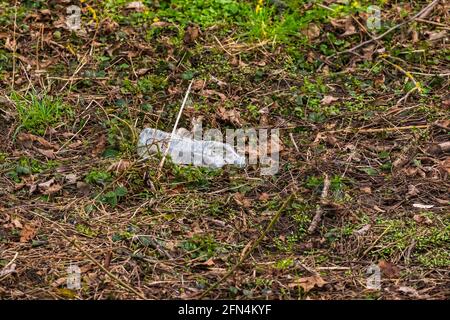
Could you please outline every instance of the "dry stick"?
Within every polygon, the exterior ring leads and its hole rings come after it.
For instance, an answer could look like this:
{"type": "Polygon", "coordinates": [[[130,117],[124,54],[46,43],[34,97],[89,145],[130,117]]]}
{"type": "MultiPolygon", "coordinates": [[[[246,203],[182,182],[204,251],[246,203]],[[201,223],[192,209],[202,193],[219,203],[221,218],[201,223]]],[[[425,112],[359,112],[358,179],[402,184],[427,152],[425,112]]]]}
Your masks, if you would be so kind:
{"type": "Polygon", "coordinates": [[[165,151],[158,168],[158,174],[157,179],[159,178],[160,172],[163,166],[168,153],[174,135],[177,129],[178,124],[180,119],[188,97],[194,80],[192,79],[187,90],[185,95],[180,109],[175,123],[168,143],[165,151]]]}
{"type": "Polygon", "coordinates": [[[419,129],[423,129],[428,128],[431,126],[429,125],[413,125],[409,126],[400,127],[384,128],[368,128],[370,129],[349,128],[337,130],[326,131],[323,133],[373,133],[389,131],[399,131],[404,130],[419,129]]]}
{"type": "Polygon", "coordinates": [[[17,17],[17,0],[15,0],[14,7],[14,16],[13,43],[13,69],[11,86],[11,90],[14,90],[15,77],[16,71],[16,52],[17,48],[16,37],[17,17]]]}
{"type": "MultiPolygon", "coordinates": [[[[67,236],[61,231],[57,228],[53,229],[60,234],[63,238],[71,243],[79,250],[90,260],[95,264],[111,278],[123,287],[128,290],[135,294],[143,300],[147,300],[147,298],[141,293],[124,282],[116,276],[109,271],[93,257],[82,248],[76,241],[71,239],[67,236]]],[[[29,211],[33,214],[36,215],[49,222],[58,226],[59,224],[40,214],[32,211],[29,211]]]]}
{"type": "Polygon", "coordinates": [[[279,219],[284,210],[293,198],[293,194],[290,194],[288,198],[284,202],[272,219],[269,224],[259,237],[247,251],[250,243],[245,246],[242,253],[241,252],[240,258],[236,264],[221,278],[200,295],[199,299],[201,299],[208,295],[209,293],[217,287],[230,276],[235,272],[254,250],[273,227],[279,219]]]}
{"type": "Polygon", "coordinates": [[[321,204],[323,204],[328,195],[328,191],[330,186],[330,181],[328,176],[325,172],[324,177],[324,184],[323,189],[321,195],[321,202],[317,207],[315,216],[314,216],[310,225],[308,229],[308,233],[311,234],[315,231],[322,218],[323,211],[322,206],[321,204]]]}
{"type": "Polygon", "coordinates": [[[420,11],[414,16],[406,21],[403,22],[393,27],[392,27],[380,35],[376,37],[374,37],[355,46],[351,48],[334,54],[330,56],[328,58],[338,55],[355,51],[355,50],[360,48],[368,44],[381,39],[387,35],[388,34],[404,25],[408,24],[419,18],[426,12],[428,12],[432,10],[437,4],[440,0],[435,0],[432,2],[420,11]]]}

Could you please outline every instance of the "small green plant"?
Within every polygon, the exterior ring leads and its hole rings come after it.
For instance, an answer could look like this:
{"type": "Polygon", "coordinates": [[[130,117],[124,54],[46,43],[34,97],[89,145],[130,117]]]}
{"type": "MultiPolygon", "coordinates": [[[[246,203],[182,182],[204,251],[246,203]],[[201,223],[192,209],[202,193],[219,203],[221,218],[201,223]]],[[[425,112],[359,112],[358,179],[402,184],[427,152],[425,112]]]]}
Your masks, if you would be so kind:
{"type": "Polygon", "coordinates": [[[180,245],[184,250],[188,251],[192,259],[199,258],[202,260],[206,260],[215,255],[218,249],[218,245],[214,239],[210,236],[202,236],[194,235],[192,238],[185,241],[180,245]]]}
{"type": "Polygon", "coordinates": [[[127,193],[127,189],[124,187],[119,187],[114,190],[108,192],[99,198],[102,203],[108,204],[112,207],[115,207],[118,203],[120,199],[124,197],[127,193]]]}
{"type": "Polygon", "coordinates": [[[287,269],[295,264],[292,258],[285,258],[287,259],[283,259],[276,262],[275,267],[276,269],[283,270],[287,269]]]}
{"type": "Polygon", "coordinates": [[[17,131],[18,131],[22,128],[36,134],[43,135],[48,127],[57,125],[62,119],[64,117],[72,114],[71,110],[64,104],[60,98],[49,96],[45,94],[40,95],[35,92],[31,92],[24,96],[22,96],[16,92],[12,92],[10,98],[14,103],[16,107],[20,121],[20,125],[17,131]]]}
{"type": "Polygon", "coordinates": [[[93,170],[87,174],[85,178],[85,182],[91,184],[105,185],[107,182],[111,181],[111,177],[112,178],[110,173],[105,171],[101,171],[93,170]]]}
{"type": "Polygon", "coordinates": [[[83,224],[77,224],[75,228],[78,232],[88,237],[92,237],[90,238],[97,236],[97,232],[93,230],[88,226],[83,224]]]}

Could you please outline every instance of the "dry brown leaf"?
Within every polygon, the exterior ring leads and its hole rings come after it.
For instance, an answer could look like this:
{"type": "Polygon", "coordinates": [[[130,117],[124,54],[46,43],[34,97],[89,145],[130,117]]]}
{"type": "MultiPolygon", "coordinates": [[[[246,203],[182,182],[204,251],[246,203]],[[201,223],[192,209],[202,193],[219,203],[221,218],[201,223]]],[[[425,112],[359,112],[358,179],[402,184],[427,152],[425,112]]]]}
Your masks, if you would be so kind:
{"type": "Polygon", "coordinates": [[[94,156],[98,156],[99,155],[105,150],[107,141],[106,137],[103,133],[99,138],[97,142],[92,151],[92,155],[94,156]]]}
{"type": "Polygon", "coordinates": [[[62,188],[62,186],[58,184],[55,184],[51,186],[47,189],[42,192],[45,195],[49,195],[59,192],[62,188]]]}
{"type": "Polygon", "coordinates": [[[125,171],[130,167],[132,163],[130,161],[126,160],[120,160],[116,162],[115,162],[108,167],[107,171],[113,171],[117,173],[117,174],[121,173],[125,171]]]}
{"type": "Polygon", "coordinates": [[[343,37],[351,35],[352,35],[356,33],[356,29],[354,25],[353,24],[352,19],[353,18],[350,17],[343,19],[334,19],[330,20],[331,25],[338,29],[344,30],[344,33],[339,36],[343,37]]]}
{"type": "Polygon", "coordinates": [[[443,30],[439,32],[426,32],[427,36],[428,36],[428,40],[433,41],[441,39],[446,37],[447,35],[447,31],[445,30],[443,30]]]}
{"type": "Polygon", "coordinates": [[[50,159],[55,159],[56,157],[54,151],[48,149],[44,149],[36,148],[36,152],[37,151],[41,154],[50,159]]]}
{"type": "Polygon", "coordinates": [[[127,4],[126,9],[133,10],[139,12],[144,11],[146,7],[145,6],[141,1],[134,1],[127,4]]]}
{"type": "Polygon", "coordinates": [[[17,138],[19,141],[24,142],[37,142],[43,146],[44,148],[58,150],[59,148],[57,145],[49,142],[43,138],[32,134],[26,133],[20,133],[17,138]]]}
{"type": "Polygon", "coordinates": [[[259,196],[259,200],[261,201],[265,201],[264,202],[269,200],[270,197],[268,193],[263,193],[259,196]]]}
{"type": "Polygon", "coordinates": [[[383,273],[383,275],[387,277],[388,278],[392,278],[398,276],[399,272],[400,272],[399,268],[395,265],[385,260],[380,260],[378,264],[378,265],[383,273]]]}
{"type": "Polygon", "coordinates": [[[192,85],[192,90],[199,90],[203,89],[205,85],[205,81],[201,79],[197,79],[199,80],[195,80],[192,85]]]}
{"type": "Polygon", "coordinates": [[[27,242],[32,239],[36,235],[36,231],[35,227],[29,224],[26,224],[21,231],[20,238],[20,242],[23,243],[27,242]]]}
{"type": "Polygon", "coordinates": [[[309,40],[313,40],[319,37],[320,35],[320,29],[316,24],[312,23],[310,23],[306,29],[302,32],[309,40]]]}
{"type": "Polygon", "coordinates": [[[361,187],[361,191],[362,191],[367,194],[371,194],[372,192],[371,188],[368,186],[363,186],[365,187],[361,187]]]}
{"type": "Polygon", "coordinates": [[[327,283],[320,275],[317,274],[309,277],[304,277],[299,279],[293,283],[288,286],[293,287],[295,287],[300,286],[304,291],[306,293],[316,287],[320,288],[327,283]]]}
{"type": "Polygon", "coordinates": [[[62,188],[62,186],[56,183],[53,183],[56,181],[53,179],[51,179],[43,183],[38,184],[39,190],[42,194],[46,195],[50,195],[55,193],[61,190],[62,188]]]}
{"type": "Polygon", "coordinates": [[[148,68],[141,68],[136,70],[136,75],[141,76],[145,75],[149,70],[150,72],[150,69],[148,68]]]}
{"type": "Polygon", "coordinates": [[[246,208],[252,207],[251,206],[251,201],[247,198],[246,198],[240,193],[236,193],[234,196],[234,198],[237,204],[246,208]]]}
{"type": "Polygon", "coordinates": [[[240,115],[241,114],[237,111],[233,109],[228,110],[223,107],[220,107],[218,110],[218,114],[219,116],[222,120],[230,122],[238,126],[242,126],[240,115]]]}
{"type": "Polygon", "coordinates": [[[202,265],[204,265],[210,267],[215,265],[215,264],[212,258],[209,258],[208,260],[202,263],[202,265]]]}
{"type": "Polygon", "coordinates": [[[16,46],[16,42],[15,40],[11,40],[11,38],[9,37],[7,37],[5,43],[4,47],[9,50],[11,51],[15,51],[16,46]]]}
{"type": "Polygon", "coordinates": [[[348,19],[345,27],[345,31],[342,35],[341,33],[341,37],[344,37],[358,33],[357,32],[355,27],[351,21],[349,20],[348,19]]]}
{"type": "Polygon", "coordinates": [[[353,234],[362,236],[363,235],[367,233],[370,229],[371,228],[371,224],[367,224],[365,225],[361,228],[353,232],[353,234]]]}
{"type": "Polygon", "coordinates": [[[447,109],[450,108],[450,99],[447,99],[442,101],[442,106],[447,109]]]}
{"type": "Polygon", "coordinates": [[[445,170],[446,170],[447,173],[450,174],[450,157],[447,157],[445,160],[441,161],[440,166],[445,170]]]}
{"type": "Polygon", "coordinates": [[[171,25],[171,23],[163,21],[156,21],[151,24],[151,27],[159,28],[164,27],[171,25]]]}
{"type": "Polygon", "coordinates": [[[15,218],[14,220],[13,218],[11,222],[12,224],[15,228],[22,229],[23,227],[23,226],[19,219],[15,218]]]}
{"type": "Polygon", "coordinates": [[[66,184],[74,184],[76,183],[78,178],[77,175],[72,173],[73,174],[68,174],[64,176],[64,177],[66,184]]]}
{"type": "Polygon", "coordinates": [[[417,222],[418,223],[427,225],[431,225],[433,223],[431,219],[428,217],[424,215],[421,215],[417,214],[413,216],[413,220],[417,222]]]}
{"type": "Polygon", "coordinates": [[[407,197],[411,197],[415,196],[419,194],[419,191],[416,186],[412,185],[408,185],[408,188],[407,197]]]}
{"type": "Polygon", "coordinates": [[[226,96],[223,94],[217,91],[213,90],[203,90],[202,93],[204,95],[207,97],[209,97],[215,95],[219,96],[222,101],[226,101],[226,96]]]}
{"type": "Polygon", "coordinates": [[[187,43],[191,43],[197,39],[199,35],[200,31],[199,27],[197,26],[188,26],[185,32],[184,38],[184,42],[187,43]]]}
{"type": "Polygon", "coordinates": [[[402,286],[398,288],[398,291],[403,293],[407,295],[412,295],[410,296],[418,297],[420,296],[416,289],[412,288],[413,287],[402,286]]]}
{"type": "Polygon", "coordinates": [[[329,95],[327,95],[321,100],[321,104],[325,105],[329,105],[336,101],[340,100],[339,99],[338,97],[334,97],[329,95]]]}
{"type": "Polygon", "coordinates": [[[56,181],[53,178],[45,182],[38,184],[39,188],[43,190],[47,189],[56,181]]]}
{"type": "Polygon", "coordinates": [[[83,143],[81,140],[78,140],[72,143],[67,146],[70,149],[75,149],[80,146],[84,144],[83,143]]]}

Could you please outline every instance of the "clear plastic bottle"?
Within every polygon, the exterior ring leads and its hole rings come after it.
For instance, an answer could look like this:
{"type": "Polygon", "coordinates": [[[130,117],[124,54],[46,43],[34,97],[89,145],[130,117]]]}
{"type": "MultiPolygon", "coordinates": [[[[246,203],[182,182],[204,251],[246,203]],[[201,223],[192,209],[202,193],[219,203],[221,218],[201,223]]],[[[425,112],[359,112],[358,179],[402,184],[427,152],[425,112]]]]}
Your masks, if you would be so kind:
{"type": "MultiPolygon", "coordinates": [[[[246,165],[245,157],[238,154],[231,145],[216,141],[197,140],[177,134],[173,135],[169,148],[168,155],[170,155],[173,162],[179,164],[192,164],[197,166],[201,166],[215,168],[219,168],[227,164],[243,167],[246,165]]],[[[140,133],[138,145],[138,154],[144,158],[148,158],[150,154],[154,154],[158,152],[165,153],[171,134],[163,131],[151,128],[146,128],[140,133]]]]}

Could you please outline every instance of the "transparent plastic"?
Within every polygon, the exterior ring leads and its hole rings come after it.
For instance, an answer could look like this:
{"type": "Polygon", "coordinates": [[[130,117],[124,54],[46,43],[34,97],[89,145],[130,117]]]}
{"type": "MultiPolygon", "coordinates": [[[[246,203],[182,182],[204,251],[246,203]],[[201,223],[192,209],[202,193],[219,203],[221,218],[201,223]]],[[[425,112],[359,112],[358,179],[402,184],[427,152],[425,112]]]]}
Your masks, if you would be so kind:
{"type": "Polygon", "coordinates": [[[244,167],[246,163],[245,157],[238,154],[231,145],[216,141],[197,140],[181,135],[179,132],[174,134],[170,143],[171,134],[163,131],[151,128],[146,128],[140,133],[138,145],[138,154],[144,158],[148,158],[152,154],[160,153],[165,154],[168,144],[169,148],[168,154],[174,163],[181,164],[191,164],[204,167],[219,168],[225,165],[234,165],[240,167],[244,167]]]}

